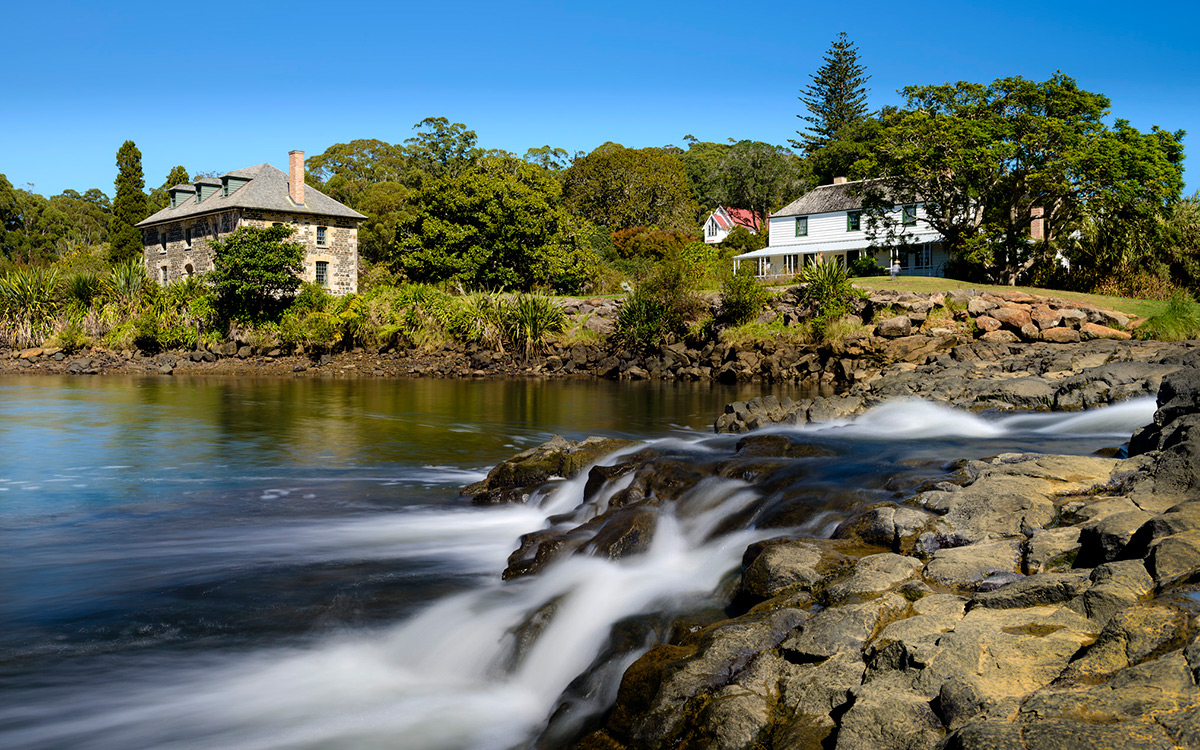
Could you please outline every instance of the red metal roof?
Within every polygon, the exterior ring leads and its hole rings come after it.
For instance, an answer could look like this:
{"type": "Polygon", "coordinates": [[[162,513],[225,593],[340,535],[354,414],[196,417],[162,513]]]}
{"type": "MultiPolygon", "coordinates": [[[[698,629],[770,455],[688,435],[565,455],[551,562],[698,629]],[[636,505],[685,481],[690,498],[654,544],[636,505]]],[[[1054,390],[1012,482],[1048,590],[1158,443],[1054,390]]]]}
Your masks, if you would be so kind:
{"type": "Polygon", "coordinates": [[[724,208],[725,212],[731,217],[735,224],[757,231],[760,226],[760,216],[748,209],[732,208],[724,208]]]}

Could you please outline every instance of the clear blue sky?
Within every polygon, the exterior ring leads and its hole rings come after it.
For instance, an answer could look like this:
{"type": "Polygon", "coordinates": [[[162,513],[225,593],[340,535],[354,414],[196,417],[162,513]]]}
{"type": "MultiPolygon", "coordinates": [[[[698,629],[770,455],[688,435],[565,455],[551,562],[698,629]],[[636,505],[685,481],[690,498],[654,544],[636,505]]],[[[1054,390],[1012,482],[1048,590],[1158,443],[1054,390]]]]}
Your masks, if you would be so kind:
{"type": "Polygon", "coordinates": [[[587,151],[608,140],[634,147],[683,143],[685,133],[704,140],[749,139],[785,144],[799,126],[797,96],[838,31],[847,31],[869,72],[872,107],[901,103],[896,90],[904,85],[966,80],[985,83],[1009,74],[1043,81],[1059,69],[1112,100],[1112,113],[1147,131],[1151,125],[1188,130],[1187,192],[1200,189],[1200,12],[1193,3],[1026,2],[824,3],[635,2],[271,3],[160,2],[150,3],[21,2],[5,7],[3,114],[0,118],[0,169],[14,185],[50,195],[68,188],[113,190],[115,150],[128,138],[140,147],[148,187],[161,184],[172,165],[217,173],[268,161],[286,170],[288,149],[318,154],[332,144],[363,137],[402,142],[424,116],[445,116],[477,131],[481,146],[521,152],[534,145],[587,151]]]}

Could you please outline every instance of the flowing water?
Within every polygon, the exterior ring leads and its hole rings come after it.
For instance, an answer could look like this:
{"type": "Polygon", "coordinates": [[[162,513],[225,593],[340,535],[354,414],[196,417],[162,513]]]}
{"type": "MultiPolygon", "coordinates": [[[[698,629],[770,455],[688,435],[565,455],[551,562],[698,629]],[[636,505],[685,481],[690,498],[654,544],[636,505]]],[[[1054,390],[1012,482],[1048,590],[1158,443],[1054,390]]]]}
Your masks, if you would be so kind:
{"type": "MultiPolygon", "coordinates": [[[[710,435],[711,421],[725,403],[760,391],[702,385],[535,382],[56,379],[0,379],[0,748],[511,748],[528,746],[551,723],[542,746],[557,745],[612,701],[622,669],[661,637],[673,614],[710,607],[749,543],[788,531],[826,535],[855,508],[941,473],[949,460],[1031,450],[1081,454],[1119,445],[1154,413],[1149,397],[1093,413],[978,417],[917,401],[889,403],[853,421],[785,430],[828,449],[832,456],[800,459],[767,488],[715,477],[702,481],[670,507],[645,554],[617,561],[575,555],[533,577],[503,583],[499,576],[520,535],[581,514],[585,476],[551,484],[526,506],[475,508],[456,493],[499,461],[556,433],[575,439],[594,434],[639,438],[684,461],[706,462],[733,454],[736,437],[710,435]]],[[[628,474],[591,499],[598,509],[631,478],[628,474]]]]}

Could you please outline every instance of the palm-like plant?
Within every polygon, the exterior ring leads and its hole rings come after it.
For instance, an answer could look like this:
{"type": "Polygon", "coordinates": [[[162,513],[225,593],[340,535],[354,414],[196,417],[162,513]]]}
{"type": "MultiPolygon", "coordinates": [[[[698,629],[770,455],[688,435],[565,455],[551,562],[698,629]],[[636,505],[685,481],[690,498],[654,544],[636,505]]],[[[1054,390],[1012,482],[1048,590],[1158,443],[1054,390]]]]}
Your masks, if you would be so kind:
{"type": "Polygon", "coordinates": [[[48,334],[59,308],[59,294],[60,280],[56,270],[36,267],[13,269],[0,278],[0,318],[6,322],[4,329],[8,331],[10,345],[21,347],[35,345],[41,342],[48,334]]]}

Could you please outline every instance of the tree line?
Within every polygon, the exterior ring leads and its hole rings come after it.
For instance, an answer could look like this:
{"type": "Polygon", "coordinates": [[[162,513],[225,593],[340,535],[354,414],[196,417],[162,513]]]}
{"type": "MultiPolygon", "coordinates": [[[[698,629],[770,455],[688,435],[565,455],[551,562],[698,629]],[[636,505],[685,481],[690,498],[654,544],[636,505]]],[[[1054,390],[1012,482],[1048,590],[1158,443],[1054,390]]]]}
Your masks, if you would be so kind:
{"type": "MultiPolygon", "coordinates": [[[[398,144],[366,138],[337,144],[308,159],[308,183],[367,216],[358,237],[365,267],[383,267],[407,280],[492,289],[592,291],[615,279],[637,275],[646,264],[681,253],[701,254],[701,223],[718,204],[749,209],[765,216],[835,176],[870,181],[858,184],[880,246],[904,241],[885,209],[902,202],[923,203],[931,225],[944,236],[953,260],[946,274],[964,279],[1161,297],[1172,287],[1200,288],[1200,197],[1183,197],[1183,131],[1140,131],[1123,119],[1112,120],[1109,98],[1086,90],[1060,71],[1041,82],[1010,75],[987,84],[964,82],[905,87],[902,105],[869,110],[869,78],[856,45],[841,33],[800,95],[802,124],[789,148],[753,140],[701,141],[687,134],[680,145],[634,148],[611,142],[575,155],[548,145],[518,154],[480,146],[476,131],[438,116],[416,123],[414,136],[398,144]],[[1035,214],[1045,228],[1040,238],[1029,235],[1035,214]]],[[[129,141],[119,149],[115,199],[96,189],[46,198],[11,185],[0,174],[0,249],[8,263],[49,263],[79,247],[108,243],[111,261],[137,256],[142,242],[132,225],[166,204],[166,188],[190,178],[182,166],[174,168],[160,187],[146,191],[136,146],[129,141]]],[[[727,243],[725,254],[763,246],[766,238],[739,232],[727,243]]]]}

